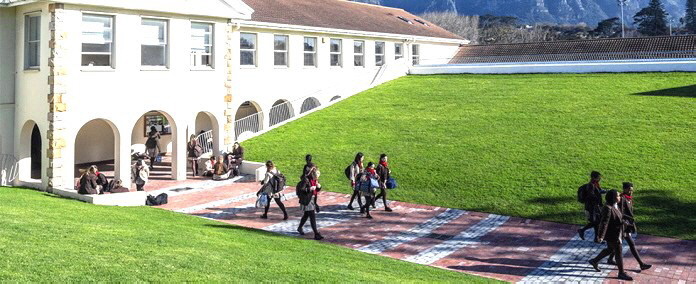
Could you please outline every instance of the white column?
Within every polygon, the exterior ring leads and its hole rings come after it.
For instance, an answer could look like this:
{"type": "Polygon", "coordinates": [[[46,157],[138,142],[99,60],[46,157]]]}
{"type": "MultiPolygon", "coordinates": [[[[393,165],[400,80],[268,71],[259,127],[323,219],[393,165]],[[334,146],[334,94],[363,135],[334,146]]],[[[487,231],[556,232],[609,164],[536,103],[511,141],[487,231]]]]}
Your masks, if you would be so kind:
{"type": "Polygon", "coordinates": [[[114,154],[115,172],[114,177],[122,181],[122,186],[126,188],[130,188],[131,182],[131,158],[130,154],[131,142],[131,131],[121,131],[124,130],[128,130],[127,128],[123,128],[119,130],[120,135],[116,137],[114,154]]]}
{"type": "Polygon", "coordinates": [[[185,121],[180,121],[179,123],[175,123],[176,126],[173,131],[172,136],[172,171],[171,175],[174,180],[186,180],[187,176],[187,169],[186,148],[187,138],[185,137],[186,133],[186,123],[182,123],[185,121]]]}

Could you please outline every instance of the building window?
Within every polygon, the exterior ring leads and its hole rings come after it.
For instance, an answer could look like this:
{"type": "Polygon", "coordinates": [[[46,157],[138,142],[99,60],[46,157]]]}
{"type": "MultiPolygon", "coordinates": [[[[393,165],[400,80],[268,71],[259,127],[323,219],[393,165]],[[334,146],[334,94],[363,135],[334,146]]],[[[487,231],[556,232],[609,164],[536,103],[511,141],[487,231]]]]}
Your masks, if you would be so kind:
{"type": "Polygon", "coordinates": [[[375,42],[375,62],[376,66],[380,66],[384,65],[385,61],[385,42],[375,42]]]}
{"type": "Polygon", "coordinates": [[[317,38],[313,37],[305,37],[304,40],[304,66],[312,67],[316,67],[317,65],[317,38]]]}
{"type": "Polygon", "coordinates": [[[354,41],[354,66],[360,67],[364,67],[365,66],[365,62],[364,58],[365,58],[364,54],[365,48],[364,50],[365,42],[363,41],[354,41]]]}
{"type": "Polygon", "coordinates": [[[420,46],[414,44],[412,47],[412,61],[413,65],[419,65],[420,63],[420,46]]]}
{"type": "Polygon", "coordinates": [[[191,54],[190,58],[192,67],[213,67],[213,24],[207,23],[201,23],[191,22],[191,54]]]}
{"type": "Polygon", "coordinates": [[[256,55],[257,35],[249,33],[240,33],[240,65],[245,66],[256,66],[256,55]]]}
{"type": "Polygon", "coordinates": [[[274,66],[288,66],[288,47],[289,37],[284,35],[274,35],[274,66]]]}
{"type": "Polygon", "coordinates": [[[342,40],[340,39],[331,39],[330,42],[330,66],[342,66],[342,40]]]}
{"type": "Polygon", "coordinates": [[[82,19],[82,66],[112,66],[113,48],[113,16],[87,14],[83,14],[82,19]]]}
{"type": "Polygon", "coordinates": [[[403,54],[403,44],[401,43],[395,43],[395,58],[396,60],[400,59],[404,57],[403,54]]]}
{"type": "Polygon", "coordinates": [[[141,26],[141,66],[166,66],[168,57],[168,23],[166,20],[154,19],[142,19],[141,26]]]}
{"type": "Polygon", "coordinates": [[[40,29],[41,19],[40,14],[25,15],[25,38],[24,42],[25,54],[25,69],[38,69],[40,65],[40,29]]]}

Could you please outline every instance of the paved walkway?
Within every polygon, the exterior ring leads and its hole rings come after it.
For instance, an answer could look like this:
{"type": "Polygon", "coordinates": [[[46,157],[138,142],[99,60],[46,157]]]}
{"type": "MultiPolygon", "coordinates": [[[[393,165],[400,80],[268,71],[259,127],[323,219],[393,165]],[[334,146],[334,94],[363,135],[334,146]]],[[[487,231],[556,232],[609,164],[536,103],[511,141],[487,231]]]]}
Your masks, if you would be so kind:
{"type": "MultiPolygon", "coordinates": [[[[601,282],[614,283],[618,272],[605,264],[601,264],[603,272],[595,272],[586,261],[598,253],[603,247],[590,241],[593,237],[590,230],[587,235],[588,242],[580,240],[576,233],[577,226],[453,209],[397,202],[389,202],[394,212],[374,210],[374,220],[368,220],[355,211],[345,210],[349,195],[325,192],[320,195],[321,212],[318,216],[318,225],[325,241],[372,254],[377,254],[402,260],[511,282],[530,283],[555,282],[597,283],[601,282]]],[[[306,236],[299,236],[296,231],[301,213],[293,188],[286,189],[286,204],[291,219],[283,221],[281,212],[274,203],[271,207],[268,219],[259,219],[262,211],[254,206],[259,183],[241,182],[218,184],[199,181],[196,186],[183,186],[162,191],[176,192],[162,208],[242,226],[310,239],[313,235],[308,223],[305,228],[306,236]]],[[[638,283],[696,283],[696,242],[644,235],[639,235],[637,239],[638,248],[644,260],[654,266],[651,270],[641,272],[634,258],[625,247],[625,267],[638,283]]]]}

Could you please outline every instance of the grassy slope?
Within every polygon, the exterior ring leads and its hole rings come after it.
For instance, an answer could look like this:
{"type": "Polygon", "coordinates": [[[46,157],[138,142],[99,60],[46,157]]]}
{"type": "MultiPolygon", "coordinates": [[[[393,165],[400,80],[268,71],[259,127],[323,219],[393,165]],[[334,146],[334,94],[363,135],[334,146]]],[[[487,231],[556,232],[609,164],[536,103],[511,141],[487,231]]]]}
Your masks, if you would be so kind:
{"type": "Polygon", "coordinates": [[[696,75],[686,73],[646,74],[536,75],[498,75],[411,76],[388,83],[244,143],[250,160],[275,160],[281,170],[293,177],[299,175],[305,153],[312,153],[323,174],[322,183],[331,191],[350,192],[343,171],[358,150],[364,152],[368,161],[377,161],[381,152],[390,154],[392,167],[401,187],[390,197],[398,200],[570,223],[584,223],[581,208],[575,200],[576,188],[587,181],[590,170],[600,170],[604,175],[604,187],[619,188],[622,181],[633,181],[636,186],[636,207],[639,229],[644,233],[696,240],[696,216],[689,213],[696,205],[696,98],[696,75]]]}
{"type": "Polygon", "coordinates": [[[241,228],[199,218],[151,208],[129,208],[101,207],[55,197],[35,191],[0,187],[0,281],[58,282],[93,281],[125,282],[144,281],[266,282],[271,281],[296,282],[432,282],[490,282],[491,280],[362,253],[338,246],[241,228]]]}

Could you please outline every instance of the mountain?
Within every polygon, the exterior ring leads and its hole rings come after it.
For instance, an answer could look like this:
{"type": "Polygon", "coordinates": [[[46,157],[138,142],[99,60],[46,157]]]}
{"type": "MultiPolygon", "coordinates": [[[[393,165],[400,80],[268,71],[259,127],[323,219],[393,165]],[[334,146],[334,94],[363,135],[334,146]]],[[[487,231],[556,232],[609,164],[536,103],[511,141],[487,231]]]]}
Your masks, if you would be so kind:
{"type": "MultiPolygon", "coordinates": [[[[498,16],[514,16],[520,19],[522,23],[544,23],[573,24],[584,23],[594,26],[601,20],[613,17],[620,17],[620,10],[617,0],[354,0],[354,1],[387,6],[401,8],[415,14],[421,14],[425,12],[442,11],[451,11],[463,15],[479,15],[490,14],[498,16]]],[[[680,19],[684,14],[686,0],[662,0],[662,1],[674,24],[678,24],[680,19]]],[[[633,22],[632,17],[641,9],[646,6],[650,0],[628,0],[625,12],[625,19],[628,26],[633,22]]]]}

